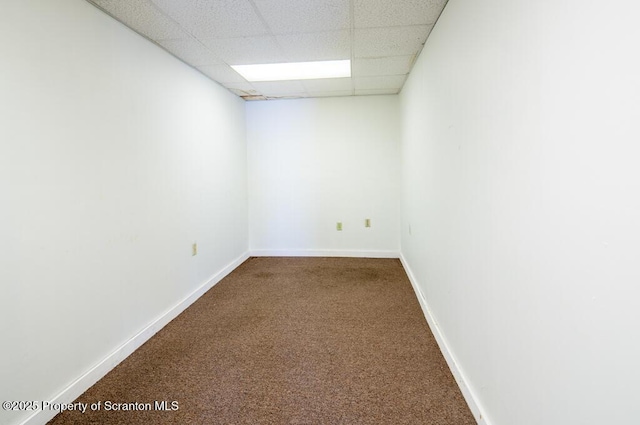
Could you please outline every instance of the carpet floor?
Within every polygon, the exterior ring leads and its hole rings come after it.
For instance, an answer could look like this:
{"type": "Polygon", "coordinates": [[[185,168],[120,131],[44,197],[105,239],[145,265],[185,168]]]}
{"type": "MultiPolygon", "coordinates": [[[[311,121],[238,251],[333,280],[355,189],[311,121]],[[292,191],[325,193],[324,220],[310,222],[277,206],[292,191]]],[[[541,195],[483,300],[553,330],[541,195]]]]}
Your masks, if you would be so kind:
{"type": "Polygon", "coordinates": [[[75,401],[90,404],[100,402],[100,410],[68,411],[56,416],[49,424],[393,424],[476,425],[475,421],[462,396],[429,329],[401,262],[393,259],[327,258],[250,258],[209,291],[75,401]],[[146,409],[151,410],[106,410],[107,403],[110,407],[146,409]]]}

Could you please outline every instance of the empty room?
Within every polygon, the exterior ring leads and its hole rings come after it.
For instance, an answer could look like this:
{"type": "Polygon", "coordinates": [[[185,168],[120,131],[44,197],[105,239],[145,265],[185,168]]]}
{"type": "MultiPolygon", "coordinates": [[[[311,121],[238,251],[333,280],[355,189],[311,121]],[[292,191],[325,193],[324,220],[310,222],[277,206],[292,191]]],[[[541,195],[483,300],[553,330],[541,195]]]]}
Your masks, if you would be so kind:
{"type": "Polygon", "coordinates": [[[639,422],[640,320],[640,5],[634,1],[402,0],[4,0],[0,20],[0,424],[224,424],[631,425],[639,422]]]}

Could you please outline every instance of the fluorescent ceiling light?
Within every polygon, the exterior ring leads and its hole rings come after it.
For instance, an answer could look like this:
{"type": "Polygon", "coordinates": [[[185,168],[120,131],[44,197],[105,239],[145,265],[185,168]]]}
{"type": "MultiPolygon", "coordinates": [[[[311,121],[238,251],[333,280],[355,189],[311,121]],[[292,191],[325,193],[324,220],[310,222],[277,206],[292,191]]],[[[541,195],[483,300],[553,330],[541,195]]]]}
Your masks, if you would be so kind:
{"type": "Polygon", "coordinates": [[[240,65],[232,66],[232,68],[250,82],[264,81],[304,80],[309,79],[338,78],[351,77],[351,71],[350,60],[337,60],[333,61],[323,61],[267,64],[247,65],[240,65]]]}

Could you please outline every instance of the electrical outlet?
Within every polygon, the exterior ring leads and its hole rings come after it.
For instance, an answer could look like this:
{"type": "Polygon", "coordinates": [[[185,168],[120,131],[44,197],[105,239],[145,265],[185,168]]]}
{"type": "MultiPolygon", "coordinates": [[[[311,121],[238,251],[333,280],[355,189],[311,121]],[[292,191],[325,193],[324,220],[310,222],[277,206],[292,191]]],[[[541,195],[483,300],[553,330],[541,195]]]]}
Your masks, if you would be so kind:
{"type": "Polygon", "coordinates": [[[193,243],[192,246],[192,256],[196,256],[197,254],[198,249],[197,247],[197,243],[193,243]]]}
{"type": "Polygon", "coordinates": [[[371,226],[371,221],[368,217],[366,220],[365,218],[365,227],[370,228],[371,226]]]}
{"type": "Polygon", "coordinates": [[[408,230],[409,235],[412,235],[412,229],[410,224],[409,223],[408,230]]]}
{"type": "Polygon", "coordinates": [[[336,230],[338,231],[342,231],[342,222],[337,222],[336,226],[336,230]]]}

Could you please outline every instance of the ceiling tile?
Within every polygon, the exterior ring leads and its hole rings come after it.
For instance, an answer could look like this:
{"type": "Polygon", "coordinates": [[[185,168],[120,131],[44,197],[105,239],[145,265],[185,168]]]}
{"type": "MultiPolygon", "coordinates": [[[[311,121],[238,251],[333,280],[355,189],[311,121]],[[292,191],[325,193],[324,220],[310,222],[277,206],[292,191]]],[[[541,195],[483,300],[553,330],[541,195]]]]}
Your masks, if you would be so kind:
{"type": "Polygon", "coordinates": [[[356,91],[360,90],[373,89],[400,89],[403,85],[406,79],[406,75],[394,75],[392,76],[359,77],[354,77],[354,84],[356,91]]]}
{"type": "Polygon", "coordinates": [[[159,41],[159,44],[167,50],[181,59],[193,66],[197,66],[218,64],[222,63],[214,53],[213,53],[198,41],[190,38],[191,39],[167,40],[159,41]]]}
{"type": "Polygon", "coordinates": [[[279,34],[326,31],[350,28],[350,9],[349,0],[254,0],[254,2],[273,34],[279,34]]]}
{"type": "Polygon", "coordinates": [[[310,91],[308,92],[311,98],[312,97],[333,97],[352,96],[354,91],[350,90],[343,90],[341,91],[318,91],[320,92],[310,91]]]}
{"type": "Polygon", "coordinates": [[[255,90],[247,91],[239,89],[233,88],[229,88],[227,87],[230,91],[238,96],[243,97],[250,97],[259,96],[259,93],[255,90]]]}
{"type": "Polygon", "coordinates": [[[356,29],[354,39],[354,56],[358,58],[367,57],[380,57],[391,56],[412,55],[419,52],[428,34],[430,27],[421,25],[419,26],[361,29],[356,29]]]}
{"type": "Polygon", "coordinates": [[[351,54],[350,41],[350,34],[348,30],[339,30],[339,31],[304,33],[276,36],[277,41],[289,61],[303,61],[332,60],[349,59],[351,54]]]}
{"type": "Polygon", "coordinates": [[[154,40],[163,39],[187,38],[188,34],[180,28],[178,24],[164,14],[149,0],[131,0],[127,1],[115,0],[89,0],[93,3],[111,15],[124,24],[147,37],[154,40]]]}
{"type": "Polygon", "coordinates": [[[407,56],[398,56],[378,58],[365,58],[355,59],[352,65],[353,76],[360,76],[397,75],[409,73],[414,57],[412,54],[407,56]]]}
{"type": "Polygon", "coordinates": [[[354,22],[355,28],[380,27],[402,26],[415,25],[434,24],[447,0],[396,0],[392,1],[384,0],[354,0],[354,22]]]}
{"type": "Polygon", "coordinates": [[[214,80],[224,85],[227,83],[246,83],[246,80],[232,69],[232,68],[226,65],[212,65],[206,66],[197,67],[197,69],[214,80]]]}
{"type": "Polygon", "coordinates": [[[195,36],[199,38],[226,38],[259,35],[268,33],[267,29],[260,18],[256,13],[250,1],[246,0],[211,0],[207,1],[197,0],[153,0],[153,2],[195,36]]]}
{"type": "Polygon", "coordinates": [[[401,89],[361,89],[359,90],[355,90],[355,95],[377,95],[398,94],[400,90],[401,89]]]}
{"type": "Polygon", "coordinates": [[[240,82],[232,83],[228,82],[230,83],[225,83],[222,85],[240,96],[251,95],[255,95],[259,94],[257,90],[253,87],[251,83],[247,82],[240,82]]]}
{"type": "Polygon", "coordinates": [[[255,89],[262,94],[266,96],[289,96],[296,95],[305,96],[307,95],[305,89],[299,81],[278,81],[274,82],[256,82],[252,83],[255,89]]]}
{"type": "Polygon", "coordinates": [[[273,37],[267,36],[265,37],[255,37],[224,39],[202,39],[201,41],[208,47],[224,62],[231,65],[271,63],[285,62],[286,58],[279,46],[273,37]]]}
{"type": "Polygon", "coordinates": [[[352,78],[329,78],[326,79],[303,80],[302,83],[306,90],[310,92],[313,91],[317,92],[322,91],[343,91],[352,89],[352,78]]]}
{"type": "Polygon", "coordinates": [[[248,100],[254,100],[258,98],[258,97],[262,97],[261,93],[252,86],[251,83],[246,82],[244,83],[226,83],[222,85],[233,93],[248,100]]]}

